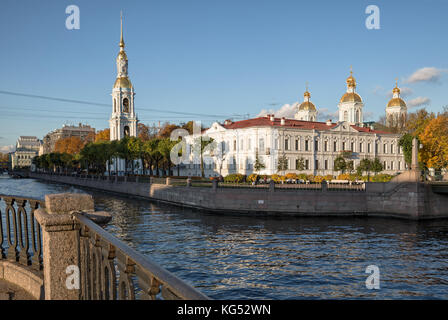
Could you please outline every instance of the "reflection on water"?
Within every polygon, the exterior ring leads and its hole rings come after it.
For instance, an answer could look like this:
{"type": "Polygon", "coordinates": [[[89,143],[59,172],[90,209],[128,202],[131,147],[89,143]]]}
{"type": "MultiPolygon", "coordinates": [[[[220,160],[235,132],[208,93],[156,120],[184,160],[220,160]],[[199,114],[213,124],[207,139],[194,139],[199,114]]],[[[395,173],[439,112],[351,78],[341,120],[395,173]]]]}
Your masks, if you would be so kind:
{"type": "MultiPolygon", "coordinates": [[[[237,215],[223,215],[200,212],[102,193],[85,190],[94,195],[97,209],[109,211],[113,214],[112,223],[106,228],[113,234],[205,293],[214,299],[304,299],[341,298],[435,298],[448,299],[448,221],[415,222],[390,219],[368,218],[259,218],[237,215]],[[368,290],[365,286],[366,275],[365,268],[372,264],[378,265],[381,273],[381,290],[368,290]]],[[[8,180],[7,188],[0,179],[0,193],[19,194],[30,192],[35,197],[42,197],[44,193],[65,192],[79,192],[78,189],[56,184],[45,184],[32,180],[8,180]]]]}

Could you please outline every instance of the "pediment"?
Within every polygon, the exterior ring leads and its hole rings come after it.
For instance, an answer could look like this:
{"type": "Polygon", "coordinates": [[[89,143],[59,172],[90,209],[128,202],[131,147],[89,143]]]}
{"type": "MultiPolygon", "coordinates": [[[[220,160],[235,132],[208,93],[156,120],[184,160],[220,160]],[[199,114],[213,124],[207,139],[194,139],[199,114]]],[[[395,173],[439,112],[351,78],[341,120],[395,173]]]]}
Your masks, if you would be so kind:
{"type": "Polygon", "coordinates": [[[330,131],[341,132],[350,132],[354,133],[359,132],[351,126],[349,122],[339,122],[336,126],[330,129],[330,131]]]}

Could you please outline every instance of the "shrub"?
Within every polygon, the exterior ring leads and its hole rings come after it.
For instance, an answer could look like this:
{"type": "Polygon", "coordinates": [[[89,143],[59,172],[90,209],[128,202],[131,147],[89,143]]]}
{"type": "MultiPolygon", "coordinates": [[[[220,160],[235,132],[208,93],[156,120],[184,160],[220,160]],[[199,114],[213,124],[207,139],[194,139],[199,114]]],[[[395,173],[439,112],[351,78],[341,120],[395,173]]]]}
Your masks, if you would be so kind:
{"type": "Polygon", "coordinates": [[[224,182],[233,183],[242,183],[246,181],[246,176],[242,174],[231,174],[224,177],[224,182]]]}
{"type": "Polygon", "coordinates": [[[276,183],[280,183],[281,181],[281,176],[277,175],[278,174],[273,174],[271,177],[272,180],[276,183]]]}
{"type": "Polygon", "coordinates": [[[386,174],[379,174],[371,177],[371,182],[389,182],[393,177],[392,175],[386,174]]]}
{"type": "Polygon", "coordinates": [[[298,179],[298,177],[296,173],[289,173],[285,175],[286,180],[287,179],[291,179],[294,180],[298,179]]]}
{"type": "Polygon", "coordinates": [[[259,175],[256,174],[251,174],[247,177],[247,181],[249,182],[253,182],[257,180],[257,176],[259,175]]]}
{"type": "Polygon", "coordinates": [[[321,183],[326,179],[322,176],[318,175],[314,177],[314,181],[313,182],[317,183],[321,183]]]}
{"type": "Polygon", "coordinates": [[[326,181],[330,181],[334,179],[334,176],[332,175],[325,175],[324,178],[326,181]]]}
{"type": "Polygon", "coordinates": [[[350,175],[348,174],[340,174],[339,176],[338,174],[337,180],[350,180],[350,175]]]}
{"type": "Polygon", "coordinates": [[[298,179],[305,180],[307,180],[307,175],[303,173],[298,175],[298,179]]]}
{"type": "Polygon", "coordinates": [[[314,182],[315,176],[311,174],[306,176],[306,180],[309,180],[310,182],[314,182]]]}

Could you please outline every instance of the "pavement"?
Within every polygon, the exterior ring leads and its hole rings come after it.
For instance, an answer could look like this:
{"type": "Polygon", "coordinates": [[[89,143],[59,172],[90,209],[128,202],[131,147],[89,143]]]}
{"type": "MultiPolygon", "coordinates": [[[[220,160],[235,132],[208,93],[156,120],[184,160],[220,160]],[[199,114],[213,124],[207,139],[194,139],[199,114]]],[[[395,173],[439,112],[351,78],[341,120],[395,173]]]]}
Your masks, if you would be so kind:
{"type": "Polygon", "coordinates": [[[4,280],[0,280],[0,300],[35,300],[31,295],[21,288],[16,285],[11,283],[4,280]]]}

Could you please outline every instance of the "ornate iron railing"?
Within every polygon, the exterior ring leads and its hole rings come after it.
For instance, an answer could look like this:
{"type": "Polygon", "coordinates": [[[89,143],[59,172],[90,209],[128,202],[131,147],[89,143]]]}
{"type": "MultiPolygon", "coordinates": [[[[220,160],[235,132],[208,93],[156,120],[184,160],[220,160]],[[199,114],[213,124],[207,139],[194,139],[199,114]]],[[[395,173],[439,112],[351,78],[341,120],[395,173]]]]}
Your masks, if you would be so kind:
{"type": "Polygon", "coordinates": [[[41,207],[45,207],[44,201],[40,200],[0,194],[0,260],[5,259],[22,264],[26,266],[30,266],[37,271],[43,271],[41,227],[35,219],[34,214],[35,210],[41,207]],[[2,211],[2,200],[4,203],[4,211],[2,211]]]}
{"type": "Polygon", "coordinates": [[[203,300],[209,298],[172,274],[122,242],[81,214],[75,214],[76,219],[80,224],[81,299],[86,300],[106,300],[125,299],[129,300],[138,299],[182,299],[203,300]]]}

